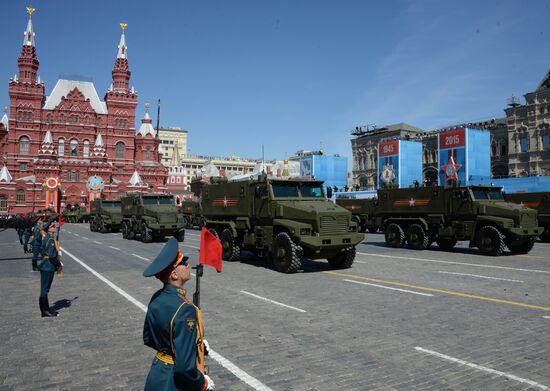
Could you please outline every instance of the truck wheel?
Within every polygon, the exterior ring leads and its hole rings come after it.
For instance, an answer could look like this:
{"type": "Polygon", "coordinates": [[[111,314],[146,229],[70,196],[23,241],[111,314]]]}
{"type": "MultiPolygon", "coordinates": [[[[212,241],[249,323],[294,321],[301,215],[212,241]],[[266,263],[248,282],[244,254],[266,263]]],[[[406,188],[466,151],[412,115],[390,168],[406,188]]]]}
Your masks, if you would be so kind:
{"type": "Polygon", "coordinates": [[[215,230],[217,229],[211,228],[209,230],[219,241],[220,239],[220,237],[217,231],[215,230]]]}
{"type": "Polygon", "coordinates": [[[122,237],[125,239],[128,239],[128,229],[126,223],[123,222],[121,228],[122,233],[122,237]]]}
{"type": "Polygon", "coordinates": [[[275,237],[273,242],[272,257],[273,263],[277,270],[284,273],[293,273],[301,268],[303,260],[303,251],[302,247],[294,243],[290,237],[286,232],[280,232],[275,237]]]}
{"type": "Polygon", "coordinates": [[[134,229],[134,226],[131,224],[133,223],[127,223],[127,239],[132,240],[134,240],[136,236],[134,229]]]}
{"type": "Polygon", "coordinates": [[[411,224],[407,231],[407,242],[409,247],[416,250],[423,250],[427,248],[429,244],[429,238],[422,226],[418,224],[411,224]]]}
{"type": "Polygon", "coordinates": [[[476,242],[477,246],[482,254],[487,255],[496,256],[501,255],[504,251],[506,246],[505,244],[504,237],[500,231],[496,228],[490,225],[486,225],[479,229],[476,238],[476,242]]]}
{"type": "Polygon", "coordinates": [[[143,243],[151,243],[153,239],[152,230],[145,225],[144,224],[141,235],[141,239],[143,243]]]}
{"type": "Polygon", "coordinates": [[[403,247],[405,240],[405,235],[403,229],[398,224],[394,223],[389,223],[385,230],[385,240],[388,246],[395,248],[403,247]]]}
{"type": "Polygon", "coordinates": [[[441,250],[449,251],[449,250],[453,249],[457,242],[457,240],[453,238],[441,237],[435,240],[438,246],[441,250]]]}
{"type": "Polygon", "coordinates": [[[90,230],[92,232],[94,232],[93,220],[91,220],[89,224],[90,230]]]}
{"type": "Polygon", "coordinates": [[[100,232],[103,233],[108,233],[109,231],[109,229],[106,223],[105,222],[101,222],[100,227],[100,232]]]}
{"type": "Polygon", "coordinates": [[[351,267],[354,261],[356,254],[356,247],[351,247],[353,248],[348,248],[341,251],[335,256],[327,259],[329,264],[332,268],[339,269],[343,269],[351,267]]]}
{"type": "Polygon", "coordinates": [[[184,242],[185,238],[185,231],[186,230],[182,229],[178,231],[174,236],[178,241],[179,242],[184,242]]]}
{"type": "Polygon", "coordinates": [[[240,257],[240,247],[235,243],[235,239],[231,230],[226,228],[222,232],[221,236],[222,252],[222,259],[225,261],[237,261],[240,257]]]}
{"type": "Polygon", "coordinates": [[[525,254],[529,253],[532,249],[534,245],[535,241],[533,238],[529,238],[521,241],[514,241],[510,239],[506,238],[505,242],[507,246],[512,253],[513,254],[525,254]]]}

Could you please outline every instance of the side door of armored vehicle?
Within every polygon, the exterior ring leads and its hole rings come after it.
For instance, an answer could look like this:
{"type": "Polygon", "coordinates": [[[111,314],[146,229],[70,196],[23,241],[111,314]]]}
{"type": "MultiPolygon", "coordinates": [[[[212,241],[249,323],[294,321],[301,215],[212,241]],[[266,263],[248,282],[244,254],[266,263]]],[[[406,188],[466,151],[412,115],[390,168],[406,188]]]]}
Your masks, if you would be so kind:
{"type": "Polygon", "coordinates": [[[466,188],[458,188],[452,190],[451,197],[451,218],[453,222],[452,224],[455,230],[455,234],[457,238],[468,238],[472,233],[474,217],[474,205],[471,192],[466,188]]]}

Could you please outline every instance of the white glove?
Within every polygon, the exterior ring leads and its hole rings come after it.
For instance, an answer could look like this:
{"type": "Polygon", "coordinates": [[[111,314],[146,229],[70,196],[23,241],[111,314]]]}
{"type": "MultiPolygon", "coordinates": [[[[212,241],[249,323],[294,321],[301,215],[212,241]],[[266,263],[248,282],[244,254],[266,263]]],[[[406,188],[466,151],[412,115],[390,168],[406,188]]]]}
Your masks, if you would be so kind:
{"type": "Polygon", "coordinates": [[[207,375],[204,375],[205,378],[207,382],[207,386],[206,390],[209,391],[215,390],[215,384],[211,378],[207,375]]]}
{"type": "Polygon", "coordinates": [[[208,356],[209,354],[210,348],[209,344],[206,339],[203,339],[203,343],[204,347],[205,356],[208,356]]]}

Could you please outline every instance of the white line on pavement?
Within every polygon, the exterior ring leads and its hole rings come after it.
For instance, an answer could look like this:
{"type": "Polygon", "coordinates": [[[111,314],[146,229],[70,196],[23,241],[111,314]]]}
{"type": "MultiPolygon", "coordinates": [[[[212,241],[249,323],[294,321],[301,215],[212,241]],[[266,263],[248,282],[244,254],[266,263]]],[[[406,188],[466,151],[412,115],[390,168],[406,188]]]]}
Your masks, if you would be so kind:
{"type": "Polygon", "coordinates": [[[139,255],[135,254],[132,253],[132,255],[140,259],[147,261],[148,261],[150,260],[146,258],[139,255]]]}
{"type": "Polygon", "coordinates": [[[306,313],[306,311],[298,308],[281,303],[264,297],[255,294],[242,290],[239,292],[246,294],[264,301],[294,310],[302,313],[306,313]]]}
{"type": "Polygon", "coordinates": [[[433,297],[435,295],[413,291],[397,288],[389,287],[382,285],[375,284],[352,280],[346,279],[342,281],[364,285],[372,286],[377,287],[408,293],[425,296],[433,297]]]}
{"type": "Polygon", "coordinates": [[[357,254],[365,256],[381,257],[388,258],[400,259],[409,260],[413,260],[427,262],[431,262],[447,264],[451,264],[471,266],[480,267],[500,269],[509,270],[529,272],[550,274],[550,271],[546,270],[529,269],[515,268],[509,267],[480,264],[465,263],[449,261],[443,261],[430,259],[416,258],[407,257],[401,256],[387,255],[370,253],[366,253],[358,252],[357,254]]]}
{"type": "Polygon", "coordinates": [[[469,362],[433,351],[429,350],[419,347],[415,347],[416,350],[435,356],[439,358],[472,368],[510,379],[522,383],[529,384],[530,386],[538,388],[544,390],[550,390],[550,388],[542,384],[523,378],[508,373],[495,370],[494,369],[482,366],[469,362]]]}
{"type": "Polygon", "coordinates": [[[109,248],[111,248],[115,250],[121,251],[120,248],[115,247],[113,246],[109,246],[109,248]]]}
{"type": "Polygon", "coordinates": [[[548,319],[550,319],[550,316],[543,316],[543,318],[548,319]]]}
{"type": "Polygon", "coordinates": [[[101,244],[103,243],[98,241],[93,241],[94,243],[102,245],[101,244]]]}
{"type": "Polygon", "coordinates": [[[82,236],[83,239],[88,240],[89,240],[89,238],[82,236]]]}
{"type": "Polygon", "coordinates": [[[522,283],[525,281],[519,280],[509,279],[486,276],[483,276],[472,274],[458,273],[454,272],[438,271],[438,273],[456,275],[473,277],[485,279],[498,280],[512,282],[517,282],[522,283]]]}
{"type": "Polygon", "coordinates": [[[79,234],[75,233],[73,234],[76,236],[81,236],[79,234]]]}
{"type": "MultiPolygon", "coordinates": [[[[209,357],[225,368],[242,381],[257,391],[274,391],[266,386],[255,378],[251,376],[228,360],[216,352],[211,349],[209,351],[209,357]]],[[[110,287],[144,312],[147,312],[147,307],[136,299],[97,272],[82,261],[63,248],[61,249],[74,260],[110,287]]]]}

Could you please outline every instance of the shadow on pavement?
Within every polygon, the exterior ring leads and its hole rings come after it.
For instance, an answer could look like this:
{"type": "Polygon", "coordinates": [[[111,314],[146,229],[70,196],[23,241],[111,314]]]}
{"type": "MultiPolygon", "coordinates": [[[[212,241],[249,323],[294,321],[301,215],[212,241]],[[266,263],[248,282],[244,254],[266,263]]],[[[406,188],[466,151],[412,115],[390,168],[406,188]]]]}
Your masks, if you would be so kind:
{"type": "Polygon", "coordinates": [[[64,308],[67,308],[71,306],[73,301],[79,298],[77,297],[72,298],[74,299],[62,299],[57,301],[50,307],[50,311],[55,312],[53,311],[58,311],[64,308]]]}
{"type": "MultiPolygon", "coordinates": [[[[246,264],[271,270],[278,272],[271,261],[270,257],[261,258],[257,257],[254,253],[247,251],[243,250],[240,257],[239,261],[234,262],[239,262],[246,264]]],[[[329,265],[327,260],[311,260],[306,258],[303,262],[302,267],[297,273],[311,273],[320,272],[328,270],[333,270],[329,265]]]]}
{"type": "Polygon", "coordinates": [[[30,256],[26,256],[22,257],[18,257],[4,258],[0,258],[0,261],[4,261],[19,260],[23,259],[28,260],[32,259],[32,257],[30,256]]]}

